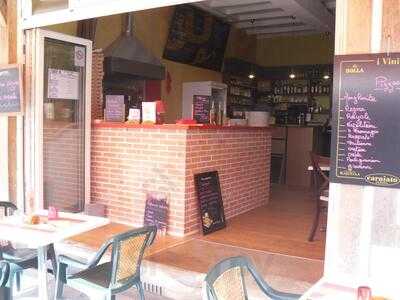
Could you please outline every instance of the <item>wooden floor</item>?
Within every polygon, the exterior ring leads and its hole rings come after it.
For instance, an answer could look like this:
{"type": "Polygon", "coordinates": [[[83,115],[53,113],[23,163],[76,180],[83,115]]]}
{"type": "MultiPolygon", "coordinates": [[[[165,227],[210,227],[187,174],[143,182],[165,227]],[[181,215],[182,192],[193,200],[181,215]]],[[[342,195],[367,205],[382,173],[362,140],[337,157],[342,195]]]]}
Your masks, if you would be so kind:
{"type": "MultiPolygon", "coordinates": [[[[240,216],[228,220],[226,228],[206,236],[198,235],[183,238],[167,236],[158,236],[155,242],[146,255],[151,255],[172,247],[183,244],[194,239],[239,247],[312,259],[323,259],[325,242],[324,234],[320,232],[315,242],[307,242],[308,235],[314,215],[315,205],[307,191],[290,189],[279,187],[273,187],[271,200],[268,205],[249,212],[240,216]]],[[[73,240],[87,245],[94,248],[99,248],[104,241],[116,234],[132,228],[128,226],[114,223],[78,236],[74,237],[73,240]]]]}
{"type": "Polygon", "coordinates": [[[322,231],[317,233],[316,241],[312,242],[308,242],[307,238],[312,224],[315,210],[315,204],[311,199],[310,193],[308,191],[275,186],[272,190],[270,203],[266,206],[257,209],[228,220],[226,228],[206,236],[199,238],[209,241],[241,247],[294,256],[315,259],[323,259],[325,247],[325,235],[322,231]]]}

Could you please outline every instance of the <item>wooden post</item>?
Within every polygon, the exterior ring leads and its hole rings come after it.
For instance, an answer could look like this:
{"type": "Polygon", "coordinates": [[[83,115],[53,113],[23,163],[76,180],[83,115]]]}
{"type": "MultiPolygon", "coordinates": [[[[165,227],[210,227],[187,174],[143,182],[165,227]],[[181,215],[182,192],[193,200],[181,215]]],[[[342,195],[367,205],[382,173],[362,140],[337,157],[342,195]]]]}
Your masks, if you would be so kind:
{"type": "MultiPolygon", "coordinates": [[[[1,201],[7,201],[12,200],[21,203],[23,198],[23,171],[22,165],[23,161],[23,151],[22,128],[23,120],[22,116],[18,117],[12,117],[0,116],[0,151],[1,155],[0,164],[0,197],[1,201]]],[[[0,0],[0,31],[0,40],[2,41],[0,45],[0,64],[23,63],[22,50],[22,36],[18,26],[17,11],[19,1],[13,0],[0,0]]]]}
{"type": "MultiPolygon", "coordinates": [[[[1,152],[0,161],[0,201],[9,201],[9,168],[8,165],[9,161],[8,134],[8,116],[0,116],[0,154],[1,152]]],[[[8,28],[6,23],[7,15],[7,9],[4,1],[0,0],[2,9],[1,8],[2,19],[3,21],[1,26],[0,24],[0,41],[2,41],[0,44],[0,64],[8,64],[8,28]]]]}

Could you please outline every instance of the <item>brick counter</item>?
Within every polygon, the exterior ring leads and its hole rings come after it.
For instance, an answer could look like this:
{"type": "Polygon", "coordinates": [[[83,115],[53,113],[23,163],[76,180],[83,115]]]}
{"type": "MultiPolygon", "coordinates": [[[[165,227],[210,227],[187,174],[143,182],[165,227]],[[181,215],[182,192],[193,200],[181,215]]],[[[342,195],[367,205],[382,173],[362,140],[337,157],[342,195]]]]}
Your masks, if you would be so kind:
{"type": "Polygon", "coordinates": [[[202,172],[217,170],[220,176],[222,195],[227,219],[265,204],[269,201],[270,179],[271,130],[267,128],[200,126],[161,125],[157,126],[145,125],[132,125],[101,123],[93,125],[92,136],[91,202],[106,205],[108,217],[113,221],[140,226],[143,221],[146,193],[155,193],[166,194],[169,204],[169,221],[168,233],[176,235],[186,235],[200,230],[200,221],[194,186],[194,174],[202,172]]]}

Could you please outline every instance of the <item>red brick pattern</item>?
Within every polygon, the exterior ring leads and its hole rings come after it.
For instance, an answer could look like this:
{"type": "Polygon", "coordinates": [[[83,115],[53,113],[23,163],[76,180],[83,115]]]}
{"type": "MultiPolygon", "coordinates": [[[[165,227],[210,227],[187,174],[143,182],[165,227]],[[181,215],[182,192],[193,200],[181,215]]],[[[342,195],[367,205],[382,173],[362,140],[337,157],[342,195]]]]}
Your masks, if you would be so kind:
{"type": "Polygon", "coordinates": [[[82,149],[80,146],[82,139],[82,131],[78,128],[76,124],[67,122],[56,122],[46,121],[44,125],[43,136],[44,141],[43,158],[43,164],[44,184],[43,189],[45,206],[49,205],[54,206],[63,211],[77,211],[79,208],[79,199],[84,199],[84,186],[82,178],[82,174],[84,174],[84,162],[82,159],[82,149]]]}
{"type": "Polygon", "coordinates": [[[198,205],[194,187],[194,174],[217,170],[219,174],[225,214],[227,219],[266,204],[269,199],[271,138],[270,131],[249,129],[229,131],[223,129],[214,131],[198,129],[188,131],[187,142],[186,170],[185,219],[185,234],[197,231],[199,227],[198,205]]]}
{"type": "Polygon", "coordinates": [[[103,119],[103,80],[104,74],[103,67],[104,55],[101,50],[94,50],[92,56],[92,93],[91,108],[91,112],[92,120],[97,119],[103,119]]]}
{"type": "Polygon", "coordinates": [[[271,141],[270,131],[265,129],[242,129],[238,130],[214,129],[165,129],[157,127],[153,128],[107,128],[94,126],[92,131],[91,202],[106,205],[108,217],[113,221],[140,226],[143,222],[146,193],[156,193],[165,195],[169,203],[169,221],[168,234],[183,235],[199,231],[200,227],[193,177],[195,173],[215,170],[219,171],[226,216],[229,218],[267,203],[269,198],[270,149],[271,141]]]}

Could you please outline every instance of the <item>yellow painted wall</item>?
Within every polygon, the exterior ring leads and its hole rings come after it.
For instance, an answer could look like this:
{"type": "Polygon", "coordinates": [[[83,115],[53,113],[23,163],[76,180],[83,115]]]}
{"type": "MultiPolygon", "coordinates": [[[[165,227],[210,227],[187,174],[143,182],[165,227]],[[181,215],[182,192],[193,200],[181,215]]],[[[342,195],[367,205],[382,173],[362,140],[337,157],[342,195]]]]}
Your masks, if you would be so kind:
{"type": "MultiPolygon", "coordinates": [[[[334,46],[333,37],[324,35],[280,37],[261,40],[257,40],[254,36],[248,36],[242,31],[232,27],[227,46],[225,57],[233,57],[266,66],[313,64],[324,64],[332,62],[334,46]]],[[[170,94],[166,90],[166,82],[162,82],[162,98],[167,104],[167,122],[173,122],[180,117],[181,113],[182,83],[193,81],[222,81],[222,73],[213,71],[162,59],[164,64],[172,79],[171,84],[172,88],[170,94]]],[[[170,21],[174,10],[173,6],[157,9],[142,11],[134,13],[134,32],[136,36],[144,45],[150,51],[161,60],[168,33],[170,21]]],[[[99,18],[97,25],[96,39],[94,44],[95,48],[105,48],[120,35],[122,24],[122,15],[117,15],[99,18]]],[[[76,35],[77,23],[67,23],[49,27],[48,29],[72,35],[76,35]]]]}
{"type": "MultiPolygon", "coordinates": [[[[222,73],[209,70],[162,59],[162,61],[170,75],[172,80],[170,94],[166,89],[166,81],[162,82],[162,99],[166,101],[167,105],[167,122],[173,122],[180,117],[181,113],[182,83],[186,82],[197,81],[222,81],[222,73]]],[[[166,42],[171,18],[174,11],[174,7],[166,7],[164,8],[142,11],[134,13],[134,31],[135,35],[144,45],[144,46],[156,56],[161,59],[166,42]]],[[[114,15],[98,19],[96,37],[94,44],[95,48],[105,48],[119,36],[121,32],[122,20],[122,15],[114,15]]],[[[248,37],[237,29],[233,29],[229,38],[226,54],[227,57],[238,57],[246,60],[255,61],[255,39],[248,37]]],[[[68,23],[48,27],[47,29],[72,35],[76,35],[77,23],[68,23]]]]}
{"type": "Polygon", "coordinates": [[[257,51],[257,64],[264,66],[279,66],[296,65],[319,64],[329,64],[333,62],[334,50],[334,36],[332,35],[328,36],[322,33],[322,35],[298,36],[278,37],[258,40],[257,51]]]}

